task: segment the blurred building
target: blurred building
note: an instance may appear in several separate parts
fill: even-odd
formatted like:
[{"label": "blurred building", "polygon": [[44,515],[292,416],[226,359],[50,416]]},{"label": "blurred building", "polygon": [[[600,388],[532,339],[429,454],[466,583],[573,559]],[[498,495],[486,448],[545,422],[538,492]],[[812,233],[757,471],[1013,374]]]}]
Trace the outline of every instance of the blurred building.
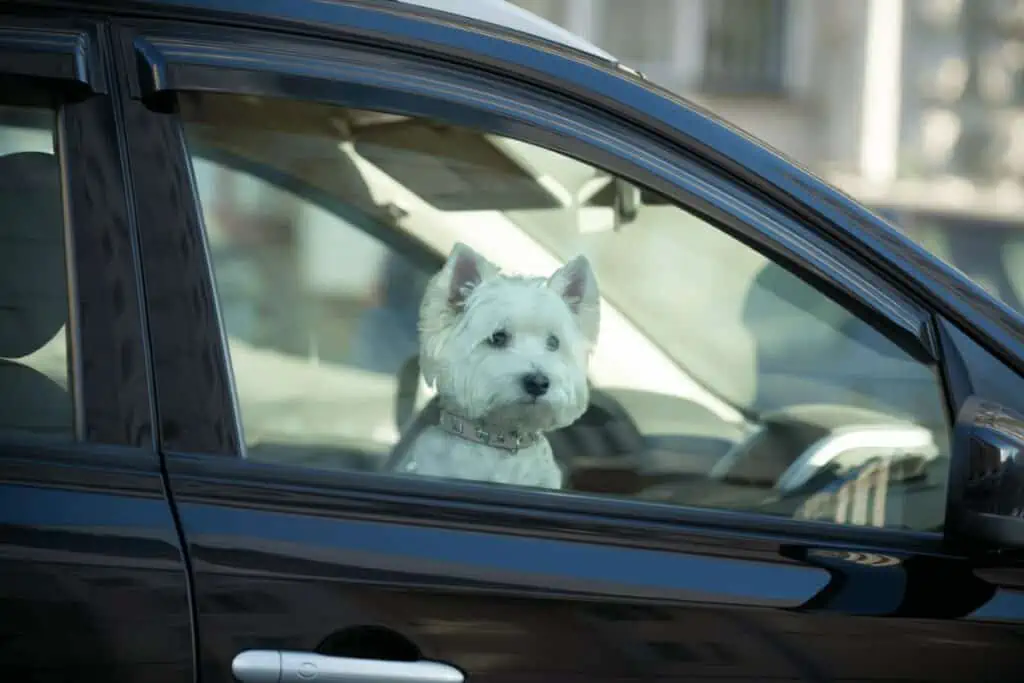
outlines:
[{"label": "blurred building", "polygon": [[663,85],[708,108],[858,196],[882,204],[932,204],[938,200],[957,211],[1012,214],[1024,207],[1021,177],[1024,172],[1024,2],[1017,0],[634,0],[514,0],[518,4],[591,40]]},{"label": "blurred building", "polygon": [[587,38],[653,79],[746,130],[879,211],[938,256],[956,266],[1013,307],[1024,310],[1024,130],[1024,0],[512,0],[518,4]]},{"label": "blurred building", "polygon": [[[588,38],[657,82],[706,107],[815,170],[830,168],[857,171],[866,144],[863,112],[864,90],[878,85],[866,82],[866,26],[869,21],[869,3],[865,0],[514,0],[517,4]],[[896,4],[901,0],[883,0],[882,5]]]}]

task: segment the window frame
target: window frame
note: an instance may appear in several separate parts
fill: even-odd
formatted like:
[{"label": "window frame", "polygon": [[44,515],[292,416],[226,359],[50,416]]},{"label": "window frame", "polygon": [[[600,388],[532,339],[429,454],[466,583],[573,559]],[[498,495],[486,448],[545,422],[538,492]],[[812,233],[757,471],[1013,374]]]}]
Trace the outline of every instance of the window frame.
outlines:
[{"label": "window frame", "polygon": [[[170,22],[133,23],[118,30],[118,49],[129,96],[125,103],[130,152],[152,161],[135,169],[139,207],[149,203],[142,230],[143,256],[158,396],[161,445],[172,477],[188,483],[189,497],[205,501],[226,494],[225,485],[247,489],[269,485],[317,487],[329,478],[340,497],[384,496],[429,505],[483,504],[528,509],[553,523],[559,516],[600,512],[619,520],[691,523],[714,528],[770,531],[898,545],[937,548],[941,533],[851,527],[741,513],[572,494],[554,495],[461,482],[434,482],[353,472],[320,472],[242,461],[243,440],[228,351],[216,299],[199,203],[180,121],[174,112],[173,92],[190,91],[275,96],[437,118],[541,145],[619,173],[668,196],[736,238],[814,284],[934,370],[940,388],[942,381],[930,310],[878,272],[872,262],[835,244],[814,225],[802,225],[789,210],[724,171],[718,160],[683,146],[662,131],[621,118],[613,111],[529,81],[530,72],[480,74],[488,59],[482,54],[472,70],[411,53],[385,34],[371,46],[341,31],[329,41],[240,28],[184,26]],[[186,399],[204,406],[170,414],[160,386],[162,378],[181,369],[161,360],[160,330],[172,335],[164,342],[182,356],[210,361],[202,384]],[[189,248],[155,258],[155,233],[168,231]],[[153,294],[203,303],[153,309]],[[158,188],[169,183],[150,170],[173,174],[170,184],[183,191],[172,198]],[[188,296],[181,290],[181,279],[187,280]]]},{"label": "window frame", "polygon": [[40,16],[11,15],[0,11],[0,80],[4,85],[3,105],[47,107],[54,112],[54,153],[59,160],[64,221],[63,227],[68,298],[68,393],[73,406],[74,440],[66,443],[28,434],[2,434],[0,440],[6,447],[37,450],[40,455],[85,450],[98,454],[97,444],[112,446],[115,459],[138,457],[131,450],[145,449],[155,458],[153,411],[149,388],[150,378],[141,305],[141,280],[120,145],[121,139],[109,78],[107,35],[101,23],[85,19],[53,18],[40,10]]}]

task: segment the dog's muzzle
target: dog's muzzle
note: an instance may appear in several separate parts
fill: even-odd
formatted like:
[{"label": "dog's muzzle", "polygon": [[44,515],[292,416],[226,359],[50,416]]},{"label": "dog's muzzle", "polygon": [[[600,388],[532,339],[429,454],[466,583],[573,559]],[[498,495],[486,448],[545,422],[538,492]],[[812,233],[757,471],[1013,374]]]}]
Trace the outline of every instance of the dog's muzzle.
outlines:
[{"label": "dog's muzzle", "polygon": [[513,454],[519,450],[534,445],[539,440],[539,433],[495,430],[442,409],[439,420],[439,426],[446,431],[454,435],[469,441],[505,450]]}]

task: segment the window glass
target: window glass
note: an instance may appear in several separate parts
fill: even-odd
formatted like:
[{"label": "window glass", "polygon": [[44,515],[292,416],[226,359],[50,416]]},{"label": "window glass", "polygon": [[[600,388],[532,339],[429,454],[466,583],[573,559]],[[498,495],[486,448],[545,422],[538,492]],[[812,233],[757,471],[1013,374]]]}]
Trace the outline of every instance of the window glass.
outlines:
[{"label": "window glass", "polygon": [[0,433],[25,432],[71,438],[73,431],[66,334],[68,315],[67,280],[64,259],[63,215],[59,167],[54,148],[55,114],[52,110],[0,106],[0,236]]},{"label": "window glass", "polygon": [[[949,433],[936,369],[916,361],[872,327],[793,274],[686,210],[589,165],[532,145],[432,121],[312,104],[208,94],[183,96],[180,103],[210,243],[250,458],[291,465],[373,471],[395,476],[444,476],[853,524],[930,529],[942,527]],[[494,425],[540,424],[560,477],[532,479],[533,428],[497,434]],[[492,270],[538,277],[532,285],[495,278]],[[509,456],[495,461],[473,456],[482,448]],[[496,440],[527,437],[507,449]]]}]

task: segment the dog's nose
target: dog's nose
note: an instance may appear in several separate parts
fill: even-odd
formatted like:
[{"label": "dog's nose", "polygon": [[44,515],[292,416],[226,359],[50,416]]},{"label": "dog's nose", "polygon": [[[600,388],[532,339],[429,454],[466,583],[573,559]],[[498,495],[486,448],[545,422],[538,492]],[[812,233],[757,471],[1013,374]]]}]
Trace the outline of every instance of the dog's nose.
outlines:
[{"label": "dog's nose", "polygon": [[550,385],[550,380],[544,373],[535,372],[523,376],[522,381],[523,388],[527,394],[534,397],[538,397],[544,395],[547,391]]}]

